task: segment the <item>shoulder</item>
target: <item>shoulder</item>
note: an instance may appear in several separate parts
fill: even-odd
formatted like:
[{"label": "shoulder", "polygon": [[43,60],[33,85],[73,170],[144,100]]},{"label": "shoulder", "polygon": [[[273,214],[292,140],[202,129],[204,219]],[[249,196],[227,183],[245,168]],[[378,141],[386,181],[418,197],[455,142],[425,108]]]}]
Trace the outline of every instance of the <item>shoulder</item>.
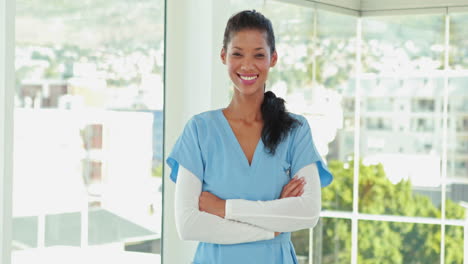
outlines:
[{"label": "shoulder", "polygon": [[305,121],[306,123],[307,121],[307,119],[302,115],[294,113],[288,112],[289,116],[297,120],[301,123]]},{"label": "shoulder", "polygon": [[214,110],[206,111],[195,115],[191,118],[197,122],[209,122],[214,120],[217,116],[221,110],[222,109],[218,109]]},{"label": "shoulder", "polygon": [[294,119],[298,121],[298,122],[294,127],[292,131],[293,132],[302,129],[306,128],[306,130],[309,126],[308,120],[302,115],[289,112],[288,111],[289,116]]},{"label": "shoulder", "polygon": [[290,134],[291,139],[293,144],[294,144],[294,142],[300,141],[312,134],[311,133],[311,130],[308,119],[304,116],[299,114],[292,113],[288,113],[291,117],[298,121],[295,126],[291,129]]},{"label": "shoulder", "polygon": [[206,133],[209,129],[214,127],[214,123],[216,123],[219,117],[218,117],[220,110],[210,110],[212,111],[208,111],[197,114],[191,117],[186,126],[192,129],[196,129],[199,133]]}]

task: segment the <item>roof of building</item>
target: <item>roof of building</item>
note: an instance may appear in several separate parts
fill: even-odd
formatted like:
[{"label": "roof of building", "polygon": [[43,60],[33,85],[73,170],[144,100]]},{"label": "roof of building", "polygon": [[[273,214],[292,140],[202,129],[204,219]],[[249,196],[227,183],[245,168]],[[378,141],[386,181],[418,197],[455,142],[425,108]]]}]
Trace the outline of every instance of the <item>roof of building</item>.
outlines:
[{"label": "roof of building", "polygon": [[[111,212],[104,209],[90,209],[89,214],[88,245],[95,245],[132,240],[151,236],[155,239],[161,235],[138,225]],[[68,246],[81,246],[81,216],[80,212],[73,212],[71,213],[65,213],[50,215],[46,215],[45,228],[45,246],[65,245]],[[18,217],[13,219],[13,244],[28,248],[33,248],[38,246],[38,216],[29,216],[27,217]]]}]

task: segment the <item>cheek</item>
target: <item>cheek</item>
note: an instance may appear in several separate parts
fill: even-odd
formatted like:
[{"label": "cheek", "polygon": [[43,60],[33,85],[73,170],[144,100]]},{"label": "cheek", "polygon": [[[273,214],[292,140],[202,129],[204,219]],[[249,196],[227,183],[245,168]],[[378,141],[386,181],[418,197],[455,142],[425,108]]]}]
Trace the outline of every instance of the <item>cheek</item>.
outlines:
[{"label": "cheek", "polygon": [[230,63],[227,64],[227,68],[230,73],[234,72],[235,70],[236,72],[237,67],[235,63],[230,62]]},{"label": "cheek", "polygon": [[234,74],[235,70],[234,71],[234,67],[230,66],[228,66],[228,72],[230,75]]},{"label": "cheek", "polygon": [[264,71],[268,72],[270,68],[270,62],[268,61],[269,62],[264,62],[258,65],[258,68],[262,70],[263,71]]}]

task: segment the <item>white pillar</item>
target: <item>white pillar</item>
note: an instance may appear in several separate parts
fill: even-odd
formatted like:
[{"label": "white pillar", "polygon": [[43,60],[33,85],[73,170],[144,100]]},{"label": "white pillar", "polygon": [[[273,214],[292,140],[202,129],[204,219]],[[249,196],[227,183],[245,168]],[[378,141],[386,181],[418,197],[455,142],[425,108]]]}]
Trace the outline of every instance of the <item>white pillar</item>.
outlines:
[{"label": "white pillar", "polygon": [[4,264],[11,264],[12,212],[12,175],[13,161],[12,157],[13,149],[13,129],[14,85],[14,44],[15,39],[14,30],[14,19],[15,11],[14,0],[2,0],[0,3],[0,262]]},{"label": "white pillar", "polygon": [[[219,58],[224,27],[229,15],[225,12],[229,9],[229,0],[172,0],[167,2],[166,10],[165,69],[164,136],[164,156],[167,157],[188,119],[195,114],[208,110],[221,107],[227,103],[228,77]],[[177,263],[191,263],[197,243],[180,240],[175,229],[173,195],[174,197],[174,185],[169,178],[170,168],[164,164],[164,187],[162,259],[164,264]]]}]

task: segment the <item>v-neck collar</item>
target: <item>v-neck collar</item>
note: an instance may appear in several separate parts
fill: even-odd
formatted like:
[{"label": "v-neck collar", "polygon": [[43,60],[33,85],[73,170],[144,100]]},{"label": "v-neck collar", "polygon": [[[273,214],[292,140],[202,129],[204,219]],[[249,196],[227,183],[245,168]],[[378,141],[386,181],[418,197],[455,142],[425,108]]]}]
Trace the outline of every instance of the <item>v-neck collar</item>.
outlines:
[{"label": "v-neck collar", "polygon": [[245,162],[246,166],[252,169],[253,169],[257,162],[256,160],[258,155],[260,155],[258,153],[263,147],[262,137],[258,140],[250,165],[248,159],[241,146],[233,130],[223,112],[223,109],[219,109],[218,111],[220,119],[221,119],[222,125],[227,134],[230,139],[228,140],[233,143],[232,144],[235,149],[237,149],[238,154],[242,156]]}]

